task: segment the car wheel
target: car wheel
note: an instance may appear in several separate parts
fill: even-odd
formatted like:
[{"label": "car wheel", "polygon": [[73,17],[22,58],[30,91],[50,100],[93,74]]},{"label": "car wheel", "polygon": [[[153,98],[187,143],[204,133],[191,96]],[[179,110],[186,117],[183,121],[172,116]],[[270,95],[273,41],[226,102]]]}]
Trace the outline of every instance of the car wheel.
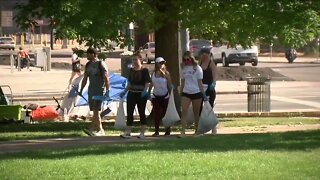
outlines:
[{"label": "car wheel", "polygon": [[224,67],[228,67],[229,65],[229,63],[227,62],[225,54],[222,54],[222,63]]},{"label": "car wheel", "polygon": [[240,66],[244,66],[245,64],[245,62],[240,62],[239,64]]},{"label": "car wheel", "polygon": [[258,65],[258,61],[256,60],[252,62],[252,66],[257,66]]}]

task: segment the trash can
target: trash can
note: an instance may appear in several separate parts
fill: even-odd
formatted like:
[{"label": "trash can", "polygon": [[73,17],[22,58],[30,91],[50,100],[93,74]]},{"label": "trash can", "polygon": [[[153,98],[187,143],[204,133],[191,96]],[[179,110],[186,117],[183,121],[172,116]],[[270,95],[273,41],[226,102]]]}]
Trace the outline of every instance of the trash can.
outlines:
[{"label": "trash can", "polygon": [[125,55],[121,56],[121,76],[128,78],[129,71],[132,67],[132,57],[128,55]]},{"label": "trash can", "polygon": [[270,78],[262,77],[248,77],[247,80],[248,108],[248,112],[270,112],[271,107],[270,92]]}]

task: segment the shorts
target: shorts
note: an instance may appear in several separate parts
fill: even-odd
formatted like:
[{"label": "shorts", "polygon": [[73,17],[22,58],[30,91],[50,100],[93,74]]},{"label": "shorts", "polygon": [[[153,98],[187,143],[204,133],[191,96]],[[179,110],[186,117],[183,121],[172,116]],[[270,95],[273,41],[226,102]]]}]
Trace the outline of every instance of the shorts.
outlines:
[{"label": "shorts", "polygon": [[100,100],[93,100],[92,97],[89,97],[89,98],[88,102],[90,111],[100,111],[101,109],[102,101]]},{"label": "shorts", "polygon": [[200,91],[199,93],[192,94],[184,93],[183,93],[180,95],[188,98],[192,100],[198,99],[202,99],[203,97],[202,93]]}]

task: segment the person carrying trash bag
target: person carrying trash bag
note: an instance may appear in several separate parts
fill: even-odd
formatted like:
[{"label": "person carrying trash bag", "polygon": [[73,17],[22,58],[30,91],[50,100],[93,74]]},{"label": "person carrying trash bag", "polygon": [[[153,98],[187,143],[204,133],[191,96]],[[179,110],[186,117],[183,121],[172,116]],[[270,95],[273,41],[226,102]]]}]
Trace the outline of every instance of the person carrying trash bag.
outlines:
[{"label": "person carrying trash bag", "polygon": [[[105,99],[109,98],[109,86],[110,88],[108,69],[104,61],[99,61],[97,57],[97,50],[91,47],[87,49],[87,59],[90,61],[86,65],[84,74],[79,93],[83,99],[82,92],[87,83],[89,77],[88,98],[88,102],[90,110],[93,111],[92,121],[88,128],[84,128],[84,132],[90,136],[104,136],[105,132],[102,126],[101,119],[100,114],[99,116],[99,111],[101,111],[102,99],[93,97],[100,97],[104,96]],[[104,94],[104,89],[106,90]]]},{"label": "person carrying trash bag", "polygon": [[[171,89],[173,88],[171,79],[170,74],[166,69],[165,65],[166,61],[161,57],[157,57],[155,60],[155,70],[151,77],[151,81],[148,92],[150,93],[152,88],[153,88],[152,100],[153,108],[153,112],[155,127],[155,131],[153,135],[151,136],[159,136],[159,128],[161,119],[163,118],[166,112],[168,105],[170,94]],[[166,127],[165,131],[165,135],[170,135],[170,127]]]},{"label": "person carrying trash bag", "polygon": [[[203,77],[203,73],[202,68],[196,63],[195,59],[190,51],[186,51],[183,55],[183,57],[181,65],[182,68],[181,73],[181,93],[182,99],[181,97],[182,112],[181,123],[182,127],[180,136],[177,137],[184,137],[185,135],[185,131],[187,124],[187,116],[189,107],[192,102],[194,116],[195,120],[195,128],[199,127],[198,126],[200,110],[200,108],[203,98],[206,102],[208,100],[207,96],[205,94],[203,87],[202,81]],[[197,134],[197,131],[194,133]]]},{"label": "person carrying trash bag", "polygon": [[135,53],[137,54],[132,55],[133,67],[129,71],[128,79],[128,83],[126,89],[119,95],[122,99],[128,91],[127,98],[127,127],[123,134],[120,135],[120,137],[125,138],[131,138],[131,132],[134,118],[133,115],[136,104],[137,105],[140,118],[140,135],[137,137],[142,139],[146,137],[144,135],[147,123],[146,119],[145,110],[147,101],[150,97],[150,93],[148,91],[150,81],[151,81],[148,69],[142,66],[142,57],[140,53]]},{"label": "person carrying trash bag", "polygon": [[[209,103],[211,106],[211,110],[214,106],[214,104],[216,97],[216,93],[215,89],[216,85],[216,71],[217,71],[215,63],[210,59],[210,49],[208,48],[203,48],[200,50],[199,57],[199,64],[203,71],[203,77],[202,82],[204,86],[204,90],[206,94],[206,96],[209,96]],[[216,134],[217,132],[217,130],[215,126],[212,130],[212,134]],[[203,103],[201,103],[200,113],[202,111]]]}]

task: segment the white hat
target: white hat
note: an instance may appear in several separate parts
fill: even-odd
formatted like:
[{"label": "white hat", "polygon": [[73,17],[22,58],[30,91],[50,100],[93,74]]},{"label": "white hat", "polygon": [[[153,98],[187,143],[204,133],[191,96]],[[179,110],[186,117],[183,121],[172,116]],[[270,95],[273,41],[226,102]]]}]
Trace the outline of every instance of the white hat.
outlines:
[{"label": "white hat", "polygon": [[156,63],[165,62],[164,58],[160,57],[157,57],[155,61]]}]

